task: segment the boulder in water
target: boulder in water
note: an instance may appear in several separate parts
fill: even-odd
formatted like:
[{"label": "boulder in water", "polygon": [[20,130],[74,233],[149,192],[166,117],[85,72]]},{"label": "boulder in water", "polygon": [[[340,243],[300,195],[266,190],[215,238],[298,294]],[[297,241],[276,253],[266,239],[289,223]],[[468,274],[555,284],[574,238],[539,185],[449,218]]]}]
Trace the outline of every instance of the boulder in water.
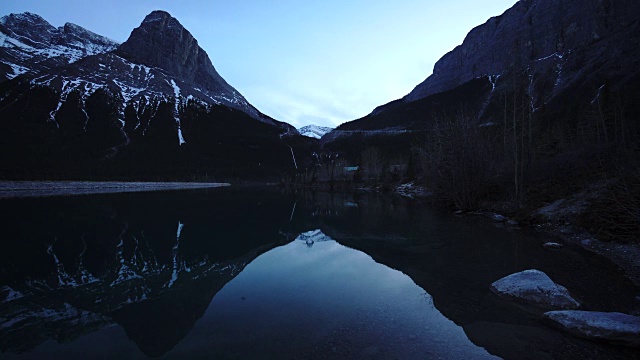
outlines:
[{"label": "boulder in water", "polygon": [[501,279],[494,282],[491,286],[491,290],[498,295],[506,298],[515,300],[548,309],[576,309],[580,307],[580,303],[573,299],[566,288],[553,282],[544,272],[535,269],[531,269],[509,275]]},{"label": "boulder in water", "polygon": [[617,312],[603,312],[571,310],[563,310],[561,311],[552,311],[545,313],[546,318],[550,320],[564,330],[578,336],[594,340],[604,341],[636,347],[640,347],[640,317]]}]

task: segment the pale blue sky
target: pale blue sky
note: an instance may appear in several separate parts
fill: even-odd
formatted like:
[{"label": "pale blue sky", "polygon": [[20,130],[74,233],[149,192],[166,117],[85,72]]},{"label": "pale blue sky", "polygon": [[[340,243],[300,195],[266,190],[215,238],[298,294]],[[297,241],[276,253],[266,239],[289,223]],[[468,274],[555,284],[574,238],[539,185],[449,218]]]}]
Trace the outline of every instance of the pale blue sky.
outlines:
[{"label": "pale blue sky", "polygon": [[449,0],[445,1],[417,0],[326,0],[320,1],[298,0],[249,0],[114,0],[110,1],[72,0],[0,0],[0,15],[28,11],[37,13],[55,26],[71,22],[120,42],[125,41],[133,28],[137,27],[148,13],[156,9],[167,10],[190,31],[209,55],[218,72],[263,113],[298,127],[312,123],[320,125],[332,126],[364,116],[377,106],[404,96],[431,74],[435,63],[440,57],[462,42],[469,30],[502,13],[514,4],[517,0]]}]

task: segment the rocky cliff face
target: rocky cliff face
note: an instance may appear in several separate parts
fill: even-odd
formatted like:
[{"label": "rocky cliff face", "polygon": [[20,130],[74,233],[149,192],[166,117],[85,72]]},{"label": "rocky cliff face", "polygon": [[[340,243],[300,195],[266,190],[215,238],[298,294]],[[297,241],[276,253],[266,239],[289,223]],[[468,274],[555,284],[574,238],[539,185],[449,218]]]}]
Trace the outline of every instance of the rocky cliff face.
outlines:
[{"label": "rocky cliff face", "polygon": [[[220,103],[243,111],[255,118],[265,122],[272,123],[272,121],[258,112],[242,95],[225,81],[217,72],[207,54],[198,44],[197,40],[179,22],[168,13],[163,11],[154,11],[146,16],[139,27],[133,30],[128,40],[116,49],[114,54],[123,58],[134,64],[143,64],[148,67],[160,69],[167,75],[192,88],[192,95],[202,98],[207,102]],[[189,93],[182,96],[187,97]]]},{"label": "rocky cliff face", "polygon": [[632,0],[521,0],[500,16],[489,19],[486,23],[475,28],[469,33],[462,44],[442,57],[436,64],[432,74],[403,99],[406,102],[414,101],[434,94],[452,89],[478,77],[502,74],[508,70],[539,66],[542,61],[548,67],[558,67],[577,50],[587,47],[625,31],[640,17],[640,2]]},{"label": "rocky cliff face", "polygon": [[77,25],[70,23],[58,28],[54,27],[37,14],[28,13],[12,14],[0,18],[0,82],[27,73],[33,75],[75,62],[84,57],[108,52],[116,48],[119,44],[112,40],[89,31]]},{"label": "rocky cliff face", "polygon": [[[491,126],[504,123],[506,112],[530,115],[532,127],[527,129],[539,136],[565,128],[564,137],[581,128],[580,137],[586,147],[611,139],[629,139],[639,133],[634,120],[640,111],[636,100],[640,92],[640,2],[627,0],[521,0],[504,13],[471,30],[462,44],[441,58],[436,64],[432,75],[403,98],[378,107],[368,116],[343,124],[322,138],[322,142],[332,150],[353,154],[354,159],[366,147],[379,147],[388,151],[396,151],[398,158],[410,152],[410,144],[422,141],[433,128],[434,122],[446,115],[464,112],[487,131],[499,131]],[[541,157],[567,150],[571,141],[563,142],[563,146],[537,139],[549,148],[538,148]],[[507,105],[506,98],[514,100]]]},{"label": "rocky cliff face", "polygon": [[154,11],[146,17],[139,27],[133,30],[128,40],[115,51],[116,54],[133,62],[163,69],[170,73],[178,76],[184,81],[200,85],[206,85],[210,90],[227,92],[239,95],[215,70],[207,54],[198,44],[197,40],[174,18],[164,11]]}]

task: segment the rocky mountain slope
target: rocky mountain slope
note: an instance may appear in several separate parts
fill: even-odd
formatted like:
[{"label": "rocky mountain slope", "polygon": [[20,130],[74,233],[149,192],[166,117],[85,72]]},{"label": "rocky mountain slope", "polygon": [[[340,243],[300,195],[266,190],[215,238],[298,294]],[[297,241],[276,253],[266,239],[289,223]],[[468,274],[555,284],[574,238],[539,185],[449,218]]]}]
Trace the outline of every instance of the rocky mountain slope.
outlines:
[{"label": "rocky mountain slope", "polygon": [[114,50],[119,44],[112,40],[94,33],[72,23],[66,23],[63,27],[56,28],[38,15],[26,12],[21,14],[11,14],[0,18],[0,82],[7,80],[26,73],[31,75],[75,62],[87,56],[104,53]]},{"label": "rocky mountain slope", "polygon": [[[46,72],[41,72],[32,80],[32,84],[51,86],[62,94],[61,102],[65,100],[68,93],[75,90],[83,92],[85,97],[97,89],[106,87],[122,96],[123,105],[152,97],[173,98],[184,100],[194,99],[210,105],[222,105],[245,112],[252,117],[275,126],[275,121],[262,114],[256,109],[218,74],[205,51],[199,46],[197,40],[174,18],[169,13],[162,11],[154,11],[145,18],[139,27],[133,30],[128,40],[117,47],[114,51],[83,59],[83,61],[64,67],[59,67]],[[281,122],[277,124],[286,128]]]},{"label": "rocky mountain slope", "polygon": [[[583,1],[567,0],[521,0],[500,16],[489,19],[486,23],[471,30],[462,44],[443,56],[434,66],[433,73],[404,98],[404,102],[414,101],[438,93],[452,89],[478,77],[489,76],[500,76],[511,68],[531,68],[535,72],[549,72],[549,76],[555,76],[554,86],[549,95],[552,96],[566,89],[572,82],[585,75],[580,72],[585,64],[576,64],[577,60],[584,57],[582,49],[595,45],[600,47],[612,37],[619,39],[629,36],[628,32],[635,30],[631,26],[640,17],[640,3],[632,0]],[[621,49],[605,55],[610,58],[624,56]]]},{"label": "rocky mountain slope", "polygon": [[[20,66],[22,75],[0,83],[0,127],[4,133],[0,146],[5,153],[16,154],[0,161],[0,167],[14,178],[50,176],[42,173],[59,173],[66,177],[86,177],[87,173],[106,174],[128,177],[185,176],[178,173],[201,173],[206,177],[213,172],[227,176],[244,176],[248,174],[278,174],[297,165],[293,146],[299,133],[292,126],[275,120],[261,113],[217,73],[208,56],[189,32],[171,15],[163,11],[154,11],[133,31],[126,42],[118,46],[98,47],[103,38],[93,35],[84,37],[94,40],[68,42],[91,49],[71,57],[51,57],[57,61],[48,66],[41,65],[34,52],[28,52],[13,38],[26,39],[28,35],[43,46],[42,50],[53,54],[51,43],[60,43],[55,40],[40,41],[42,37],[57,38],[51,34],[59,32],[35,14],[10,15],[3,18],[3,32],[14,36],[6,43],[12,46],[0,49],[0,58],[19,58],[23,61],[9,69]],[[63,28],[75,29],[75,34],[91,34],[69,25]]]},{"label": "rocky mountain slope", "polygon": [[[536,117],[549,116],[554,112],[557,119],[575,111],[585,112],[584,117],[596,116],[605,101],[601,96],[613,93],[624,94],[624,99],[633,97],[638,90],[640,71],[640,3],[628,0],[595,0],[579,1],[521,0],[504,13],[471,30],[462,44],[442,57],[436,64],[432,75],[403,98],[379,107],[366,117],[341,125],[322,141],[329,143],[363,136],[366,142],[377,136],[399,135],[407,137],[409,133],[428,129],[437,117],[458,112],[462,109],[476,119],[478,125],[504,122],[505,97],[513,97],[516,92],[526,106],[515,104]],[[628,106],[622,106],[629,115],[638,110],[630,101]],[[508,105],[514,107],[513,98]]]}]

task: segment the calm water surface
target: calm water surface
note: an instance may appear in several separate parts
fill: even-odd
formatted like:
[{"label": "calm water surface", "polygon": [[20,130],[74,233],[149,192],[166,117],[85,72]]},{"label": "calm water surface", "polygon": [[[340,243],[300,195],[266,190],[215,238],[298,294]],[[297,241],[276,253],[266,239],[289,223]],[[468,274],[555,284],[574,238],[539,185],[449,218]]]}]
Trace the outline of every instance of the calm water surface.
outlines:
[{"label": "calm water surface", "polygon": [[599,257],[570,247],[554,252],[540,246],[545,239],[519,230],[501,229],[483,218],[459,218],[418,201],[393,196],[367,195],[294,194],[262,189],[216,189],[212,190],[27,199],[1,200],[3,248],[0,258],[0,357],[33,359],[102,358],[323,359],[341,358],[378,359],[590,358],[595,359],[638,358],[638,351],[576,339],[544,324],[537,309],[515,305],[498,298],[489,291],[490,283],[510,273],[537,267],[568,288],[589,310],[637,312],[637,290],[617,269]]}]

